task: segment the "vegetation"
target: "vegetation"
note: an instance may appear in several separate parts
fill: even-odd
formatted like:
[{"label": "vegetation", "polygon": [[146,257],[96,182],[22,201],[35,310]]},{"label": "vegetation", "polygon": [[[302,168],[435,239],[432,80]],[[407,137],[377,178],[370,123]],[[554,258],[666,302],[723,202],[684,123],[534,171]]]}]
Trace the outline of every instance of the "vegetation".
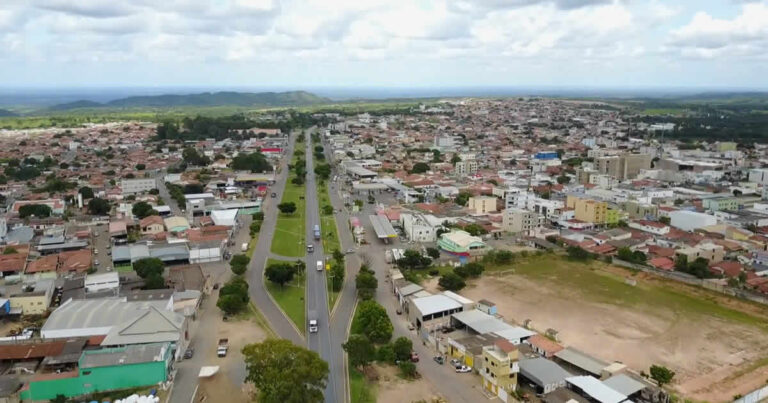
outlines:
[{"label": "vegetation", "polygon": [[456,273],[446,273],[440,278],[438,282],[439,286],[444,289],[452,291],[456,291],[460,290],[466,286],[464,279]]},{"label": "vegetation", "polygon": [[296,267],[292,264],[288,263],[278,263],[274,264],[271,264],[266,268],[265,273],[266,278],[270,281],[282,287],[287,283],[293,280],[294,277],[297,273]]},{"label": "vegetation", "polygon": [[248,289],[249,288],[247,282],[242,277],[238,276],[233,278],[220,289],[219,293],[219,297],[216,305],[223,311],[228,314],[235,314],[241,312],[247,308],[249,300]]},{"label": "vegetation", "polygon": [[108,215],[111,210],[111,205],[107,200],[99,198],[93,198],[88,202],[87,207],[88,210],[91,215],[95,215],[100,216]]},{"label": "vegetation", "polygon": [[355,367],[362,368],[370,364],[375,359],[376,353],[375,347],[368,337],[362,334],[351,334],[346,342],[342,344],[342,346],[349,356],[350,363]]},{"label": "vegetation", "polygon": [[378,286],[378,281],[375,276],[373,271],[369,269],[367,265],[363,264],[361,267],[356,277],[355,282],[358,295],[361,299],[366,300],[372,299]]},{"label": "vegetation", "polygon": [[[269,281],[265,283],[267,290],[274,299],[277,304],[294,323],[300,332],[305,332],[305,290],[306,286],[305,275],[305,265],[303,261],[297,261],[294,265],[294,273],[292,281],[282,286],[275,282]],[[267,268],[275,265],[288,264],[284,261],[268,259],[266,265]]]},{"label": "vegetation", "polygon": [[18,212],[20,218],[34,217],[41,218],[49,217],[51,215],[52,211],[51,207],[47,205],[43,204],[30,204],[19,207]]},{"label": "vegetation", "polygon": [[370,340],[375,343],[387,343],[391,338],[393,330],[393,326],[385,309],[375,301],[371,300],[366,300],[359,303],[350,331],[353,334],[363,334]]},{"label": "vegetation", "polygon": [[295,212],[296,212],[297,208],[296,203],[292,202],[285,202],[278,204],[278,206],[277,206],[281,213],[286,214],[291,214]]},{"label": "vegetation", "polygon": [[663,366],[655,365],[650,366],[650,377],[661,387],[671,382],[675,375],[675,372]]},{"label": "vegetation", "polygon": [[252,382],[258,390],[258,401],[270,403],[301,402],[322,402],[329,372],[328,364],[317,353],[295,345],[287,340],[269,339],[264,342],[245,346],[242,351],[245,360],[247,373],[246,380]]},{"label": "vegetation", "polygon": [[244,170],[261,173],[272,171],[272,166],[261,152],[253,152],[255,153],[246,154],[242,153],[233,158],[230,167],[235,170]]},{"label": "vegetation", "polygon": [[474,196],[470,193],[462,191],[463,192],[459,192],[455,199],[455,203],[462,206],[466,206],[468,202],[469,198],[473,197]]},{"label": "vegetation", "polygon": [[247,256],[243,254],[237,254],[232,257],[230,261],[230,267],[232,271],[235,275],[241,275],[246,272],[251,259]]},{"label": "vegetation", "polygon": [[152,206],[146,202],[142,201],[135,203],[132,207],[132,211],[133,215],[134,215],[140,219],[150,216],[160,214],[155,210],[154,210]]}]

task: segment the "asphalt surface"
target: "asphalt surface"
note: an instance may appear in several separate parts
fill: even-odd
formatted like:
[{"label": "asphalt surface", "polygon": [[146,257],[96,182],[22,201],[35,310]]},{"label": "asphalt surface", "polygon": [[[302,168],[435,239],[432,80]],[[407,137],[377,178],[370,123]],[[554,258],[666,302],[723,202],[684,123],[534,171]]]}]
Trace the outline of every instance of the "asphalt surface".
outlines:
[{"label": "asphalt surface", "polygon": [[166,170],[164,169],[159,171],[155,176],[159,193],[158,194],[164,202],[165,204],[169,206],[171,210],[171,214],[175,216],[184,216],[181,211],[175,200],[171,198],[165,183],[165,178]]},{"label": "asphalt surface", "polygon": [[[318,331],[310,334],[307,327],[308,348],[317,352],[329,365],[329,379],[324,394],[326,402],[340,402],[340,396],[345,396],[343,379],[344,373],[339,357],[333,353],[332,344],[341,344],[338,340],[332,342],[330,326],[330,316],[326,278],[328,273],[324,268],[326,261],[330,260],[331,251],[324,251],[322,241],[314,238],[314,225],[320,225],[320,214],[317,193],[317,182],[314,172],[314,160],[310,131],[306,132],[306,162],[307,166],[306,185],[306,239],[314,243],[314,251],[307,253],[306,307],[308,320],[313,319],[318,319]],[[317,271],[317,261],[322,261],[322,269]],[[321,233],[326,233],[327,229],[321,228]]]}]

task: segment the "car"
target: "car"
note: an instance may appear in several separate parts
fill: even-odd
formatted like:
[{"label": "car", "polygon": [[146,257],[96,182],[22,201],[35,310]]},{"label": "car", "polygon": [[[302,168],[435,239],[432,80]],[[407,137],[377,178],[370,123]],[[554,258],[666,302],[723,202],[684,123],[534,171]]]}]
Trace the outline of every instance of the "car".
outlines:
[{"label": "car", "polygon": [[415,330],[415,326],[411,323],[409,323],[408,328],[410,330]]},{"label": "car", "polygon": [[97,260],[94,260],[94,264],[95,266],[99,266],[100,264],[101,263]]},{"label": "car", "polygon": [[455,358],[450,360],[450,365],[451,365],[456,368],[460,367],[462,366],[461,361]]},{"label": "car", "polygon": [[459,373],[468,373],[472,371],[472,368],[468,366],[464,365],[463,365],[460,367],[456,368],[456,372]]},{"label": "car", "polygon": [[355,250],[353,249],[348,249],[346,252],[346,254],[354,254],[355,252]]},{"label": "car", "polygon": [[442,356],[436,356],[432,358],[434,359],[433,360],[438,363],[438,364],[443,365],[445,361],[445,358]]},{"label": "car", "polygon": [[397,309],[396,311],[397,315],[401,315],[402,314],[402,310],[401,309]]},{"label": "car", "polygon": [[274,198],[278,195],[274,192],[272,192],[271,195],[272,198]]},{"label": "car", "polygon": [[95,233],[94,231],[94,236],[97,237],[99,236],[99,232],[97,230]]},{"label": "car", "polygon": [[98,255],[99,251],[98,253],[98,249],[94,249],[94,251],[93,251],[95,255]]},{"label": "car", "polygon": [[415,363],[418,362],[419,362],[419,355],[414,351],[412,351],[410,355],[410,361]]},{"label": "car", "polygon": [[192,348],[187,348],[184,353],[183,356],[184,359],[191,359],[194,355],[194,349]]}]

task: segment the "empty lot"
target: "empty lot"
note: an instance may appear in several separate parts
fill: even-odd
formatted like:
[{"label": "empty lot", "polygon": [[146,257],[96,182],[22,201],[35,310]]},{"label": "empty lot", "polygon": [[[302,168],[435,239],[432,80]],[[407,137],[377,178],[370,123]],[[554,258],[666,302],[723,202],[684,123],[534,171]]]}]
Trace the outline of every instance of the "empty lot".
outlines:
[{"label": "empty lot", "polygon": [[[597,262],[582,264],[547,255],[517,262],[496,272],[490,271],[481,279],[471,284],[461,293],[476,300],[484,298],[496,303],[501,314],[510,321],[520,323],[531,318],[533,327],[540,331],[552,328],[559,331],[562,344],[583,350],[606,361],[621,361],[637,371],[646,370],[653,364],[663,364],[678,372],[673,386],[683,396],[698,400],[725,401],[763,385],[768,377],[768,335],[764,308],[643,274],[634,275],[629,271]],[[638,281],[635,287],[624,283],[629,276]]]}]

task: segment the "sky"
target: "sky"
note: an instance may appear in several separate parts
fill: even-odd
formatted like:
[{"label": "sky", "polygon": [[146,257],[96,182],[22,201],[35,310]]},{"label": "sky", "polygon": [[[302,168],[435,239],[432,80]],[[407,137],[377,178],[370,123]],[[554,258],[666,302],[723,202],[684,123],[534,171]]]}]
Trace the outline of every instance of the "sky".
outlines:
[{"label": "sky", "polygon": [[209,87],[275,87],[299,89],[321,87],[435,87],[511,86],[740,88],[750,90],[768,89],[768,1],[727,0],[313,0],[1,0],[0,9],[0,88],[158,87],[180,86]]}]

